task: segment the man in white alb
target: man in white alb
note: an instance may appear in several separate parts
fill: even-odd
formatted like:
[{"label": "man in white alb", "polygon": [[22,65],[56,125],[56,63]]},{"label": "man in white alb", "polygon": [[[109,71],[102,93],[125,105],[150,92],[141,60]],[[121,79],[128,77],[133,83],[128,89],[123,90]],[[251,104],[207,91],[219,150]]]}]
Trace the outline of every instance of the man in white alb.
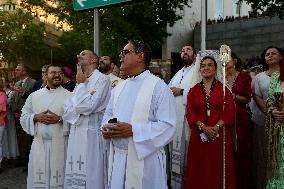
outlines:
[{"label": "man in white alb", "polygon": [[65,177],[64,186],[65,189],[74,188],[100,189],[104,188],[104,170],[105,172],[104,159],[105,145],[100,132],[100,127],[104,112],[110,97],[111,85],[109,77],[101,73],[97,70],[98,62],[98,56],[93,52],[89,50],[83,50],[78,56],[77,72],[76,79],[77,85],[74,90],[64,109],[63,119],[67,121],[71,125],[68,143]]},{"label": "man in white alb", "polygon": [[34,136],[29,158],[27,186],[28,189],[41,188],[49,188],[62,189],[63,186],[65,155],[65,151],[68,133],[68,127],[62,120],[63,108],[65,100],[70,96],[70,92],[61,87],[62,79],[62,74],[61,67],[49,65],[46,70],[47,86],[29,95],[22,109],[20,120],[21,125],[24,131],[30,135]]},{"label": "man in white alb", "polygon": [[115,65],[114,62],[113,58],[109,56],[102,56],[99,61],[99,70],[103,73],[109,76],[112,84],[112,88],[113,88],[121,82],[124,80],[116,76],[112,73]]},{"label": "man in white alb", "polygon": [[128,44],[124,48],[120,54],[121,70],[125,71],[130,77],[115,87],[112,91],[112,95],[104,116],[102,129],[102,133],[105,139],[110,141],[110,148],[108,170],[108,188],[113,189],[167,189],[166,167],[166,159],[163,147],[171,141],[175,132],[176,116],[175,104],[173,95],[169,87],[159,78],[153,75],[147,70],[151,59],[151,49],[145,42],[137,40],[129,40]]},{"label": "man in white alb", "polygon": [[190,136],[190,132],[188,124],[185,116],[186,112],[187,96],[189,89],[194,86],[190,86],[190,81],[192,77],[194,69],[194,63],[196,56],[196,52],[191,45],[185,45],[182,49],[181,56],[182,62],[184,66],[181,70],[179,70],[171,80],[168,86],[171,88],[172,92],[175,97],[177,113],[177,130],[174,137],[173,141],[169,144],[170,150],[170,163],[171,181],[171,185],[173,189],[179,189],[183,188],[183,183],[184,175],[186,171],[186,166],[188,146]]}]

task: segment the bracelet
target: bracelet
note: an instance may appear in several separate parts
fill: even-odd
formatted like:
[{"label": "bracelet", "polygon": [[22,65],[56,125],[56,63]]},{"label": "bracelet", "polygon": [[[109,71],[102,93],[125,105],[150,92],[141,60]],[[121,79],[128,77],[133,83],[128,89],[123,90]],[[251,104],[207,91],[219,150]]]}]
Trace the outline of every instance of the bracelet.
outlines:
[{"label": "bracelet", "polygon": [[220,124],[216,124],[216,126],[219,130],[222,126]]},{"label": "bracelet", "polygon": [[200,122],[202,123],[198,124],[198,128],[201,132],[204,126],[205,126],[204,123]]}]

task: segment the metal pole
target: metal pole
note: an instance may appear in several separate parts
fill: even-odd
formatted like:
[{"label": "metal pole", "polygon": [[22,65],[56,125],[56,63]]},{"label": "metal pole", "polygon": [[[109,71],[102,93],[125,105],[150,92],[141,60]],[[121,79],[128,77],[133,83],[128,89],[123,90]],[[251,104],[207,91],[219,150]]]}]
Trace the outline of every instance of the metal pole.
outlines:
[{"label": "metal pole", "polygon": [[99,36],[100,32],[99,25],[99,11],[96,7],[94,10],[94,52],[98,55],[100,54],[99,49],[99,40],[100,42]]},{"label": "metal pole", "polygon": [[207,4],[206,0],[201,0],[201,50],[206,50],[206,30],[207,14]]},{"label": "metal pole", "polygon": [[50,53],[50,64],[54,63],[53,62],[53,51],[51,46]]}]

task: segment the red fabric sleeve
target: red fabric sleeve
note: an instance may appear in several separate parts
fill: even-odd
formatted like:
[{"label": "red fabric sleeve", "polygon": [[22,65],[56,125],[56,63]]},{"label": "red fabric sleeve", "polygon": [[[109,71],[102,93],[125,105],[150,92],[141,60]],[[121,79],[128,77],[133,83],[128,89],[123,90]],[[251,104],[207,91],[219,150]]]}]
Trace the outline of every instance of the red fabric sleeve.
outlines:
[{"label": "red fabric sleeve", "polygon": [[191,89],[190,90],[188,93],[187,98],[187,106],[186,111],[187,109],[187,113],[186,117],[190,128],[195,128],[195,125],[198,120],[201,120],[197,114],[196,115],[197,109],[196,111],[196,106],[194,106],[194,101],[196,97],[197,90],[197,88],[198,90],[197,85]]}]

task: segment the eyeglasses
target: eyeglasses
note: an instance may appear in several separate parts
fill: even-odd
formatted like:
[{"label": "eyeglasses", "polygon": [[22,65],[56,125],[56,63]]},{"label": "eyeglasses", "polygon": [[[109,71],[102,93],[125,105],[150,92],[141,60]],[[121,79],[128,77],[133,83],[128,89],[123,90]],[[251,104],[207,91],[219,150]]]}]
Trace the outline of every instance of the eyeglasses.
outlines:
[{"label": "eyeglasses", "polygon": [[59,71],[59,72],[54,71],[51,71],[47,73],[51,75],[57,75],[55,74],[62,75],[63,75],[63,72]]},{"label": "eyeglasses", "polygon": [[120,51],[119,55],[123,55],[124,56],[131,52],[133,52],[137,53],[133,50],[124,49]]}]

